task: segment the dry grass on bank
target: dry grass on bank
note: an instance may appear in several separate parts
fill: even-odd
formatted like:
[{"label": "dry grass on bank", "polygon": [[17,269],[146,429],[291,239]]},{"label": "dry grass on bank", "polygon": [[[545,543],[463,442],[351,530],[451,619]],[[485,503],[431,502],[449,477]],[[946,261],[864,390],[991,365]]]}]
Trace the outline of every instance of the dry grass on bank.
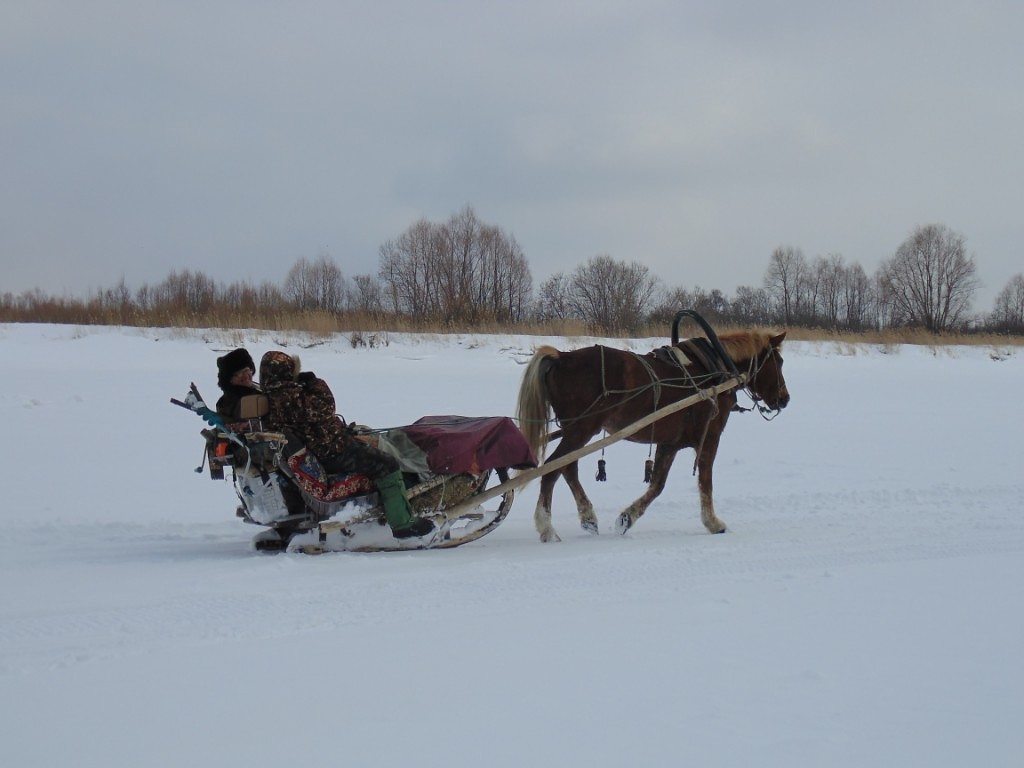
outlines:
[{"label": "dry grass on bank", "polygon": [[788,333],[787,338],[793,340],[830,342],[856,344],[873,344],[885,346],[904,345],[937,346],[971,345],[976,346],[1024,346],[1024,337],[1004,334],[984,333],[973,334],[959,333],[947,333],[937,334],[921,329],[902,328],[854,333],[838,332],[821,329],[792,328]]},{"label": "dry grass on bank", "polygon": [[[33,322],[76,325],[117,325],[179,329],[183,333],[211,330],[243,344],[251,331],[265,331],[305,335],[314,340],[326,338],[335,334],[348,334],[357,345],[374,335],[385,338],[388,334],[407,333],[446,335],[457,334],[548,336],[576,339],[610,336],[595,330],[576,320],[516,324],[482,323],[469,327],[448,323],[424,323],[390,315],[347,313],[340,316],[325,312],[283,312],[213,313],[209,316],[162,313],[158,316],[117,316],[101,313],[88,316],[66,316],[56,313],[54,317]],[[901,328],[878,331],[850,332],[811,328],[794,327],[789,329],[787,339],[795,341],[830,342],[842,345],[852,344],[947,346],[952,345],[999,346],[1024,347],[1024,336],[992,333],[952,333],[936,334],[920,329]],[[621,336],[632,338],[670,338],[671,328],[652,326]],[[684,337],[700,333],[696,325],[687,322],[680,325],[680,334]],[[721,333],[738,328],[729,324],[713,323],[715,330]],[[0,317],[2,322],[22,322],[8,317]]]}]

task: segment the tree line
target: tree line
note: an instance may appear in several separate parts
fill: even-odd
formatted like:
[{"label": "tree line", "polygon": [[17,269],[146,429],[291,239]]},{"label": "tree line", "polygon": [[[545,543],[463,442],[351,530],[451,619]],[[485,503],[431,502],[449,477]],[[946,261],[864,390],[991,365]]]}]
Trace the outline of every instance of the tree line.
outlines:
[{"label": "tree line", "polygon": [[469,206],[442,222],[418,221],[396,238],[380,246],[377,273],[346,275],[329,254],[296,260],[282,283],[217,282],[201,272],[186,270],[169,274],[160,284],[130,290],[124,281],[84,298],[51,297],[38,290],[0,295],[0,320],[8,322],[57,322],[168,326],[281,327],[297,314],[312,314],[387,327],[400,320],[405,327],[464,329],[484,328],[561,327],[572,322],[601,335],[628,335],[667,325],[680,308],[693,308],[718,324],[821,328],[843,333],[900,328],[920,328],[934,333],[979,331],[1024,334],[1024,273],[1014,276],[1001,291],[990,314],[973,314],[971,304],[978,287],[976,260],[966,252],[965,238],[939,223],[916,227],[872,276],[837,253],[808,259],[797,246],[778,246],[769,255],[761,285],[739,285],[731,296],[719,290],[667,285],[644,265],[598,254],[571,271],[553,274],[534,290],[529,262],[515,238],[499,227],[481,221]]}]

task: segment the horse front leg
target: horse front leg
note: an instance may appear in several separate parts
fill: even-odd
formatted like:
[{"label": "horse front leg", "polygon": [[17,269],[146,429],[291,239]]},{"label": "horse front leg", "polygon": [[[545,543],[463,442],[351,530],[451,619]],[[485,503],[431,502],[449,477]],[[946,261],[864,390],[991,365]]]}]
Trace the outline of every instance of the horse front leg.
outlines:
[{"label": "horse front leg", "polygon": [[713,467],[718,448],[719,435],[708,434],[701,453],[697,458],[698,478],[698,485],[701,508],[701,520],[707,530],[711,533],[716,534],[725,532],[727,528],[726,524],[716,515],[713,500]]},{"label": "horse front leg", "polygon": [[579,480],[578,461],[564,467],[563,472],[566,482],[569,486],[575,500],[581,527],[585,531],[595,535],[599,533],[598,522],[591,502]]},{"label": "horse front leg", "polygon": [[659,444],[656,449],[650,484],[646,492],[626,508],[618,517],[616,521],[616,531],[620,534],[625,534],[645,512],[651,502],[661,494],[664,489],[669,471],[679,448],[674,447],[670,448]]}]

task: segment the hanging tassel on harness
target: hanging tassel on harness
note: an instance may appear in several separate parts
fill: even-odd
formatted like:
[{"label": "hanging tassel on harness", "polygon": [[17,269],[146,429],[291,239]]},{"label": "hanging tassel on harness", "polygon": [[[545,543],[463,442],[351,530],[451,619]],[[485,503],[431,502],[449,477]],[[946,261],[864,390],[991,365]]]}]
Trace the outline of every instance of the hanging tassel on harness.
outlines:
[{"label": "hanging tassel on harness", "polygon": [[598,461],[598,468],[594,479],[597,481],[603,482],[607,480],[606,469],[606,462],[604,458],[604,450],[602,447],[601,456]]},{"label": "hanging tassel on harness", "polygon": [[648,458],[645,462],[644,469],[644,483],[648,484],[652,481],[654,463],[651,457],[653,448],[653,432],[652,435],[652,442],[649,448]]}]

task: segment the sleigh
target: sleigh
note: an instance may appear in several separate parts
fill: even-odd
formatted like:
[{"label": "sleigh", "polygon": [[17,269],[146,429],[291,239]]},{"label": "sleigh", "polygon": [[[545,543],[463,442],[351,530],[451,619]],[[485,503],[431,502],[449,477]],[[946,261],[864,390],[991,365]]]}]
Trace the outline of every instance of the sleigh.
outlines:
[{"label": "sleigh", "polygon": [[[266,398],[254,400],[243,424],[224,425],[204,404],[194,384],[185,401],[171,401],[201,414],[216,429],[205,431],[212,476],[223,478],[229,465],[240,500],[239,517],[269,527],[257,540],[256,547],[309,551],[374,551],[453,547],[472,541],[495,529],[507,515],[515,491],[535,479],[541,479],[541,494],[534,516],[542,541],[560,540],[550,523],[551,489],[563,471],[576,499],[582,528],[591,533],[598,533],[593,507],[578,480],[578,460],[621,440],[658,445],[645,493],[618,516],[615,530],[625,534],[662,490],[676,451],[693,446],[701,496],[701,518],[709,532],[720,533],[727,528],[715,515],[711,493],[711,473],[719,437],[730,412],[752,410],[738,407],[735,393],[742,386],[764,418],[771,420],[790,402],[779,349],[786,335],[754,330],[734,332],[720,338],[695,310],[680,310],[672,322],[671,344],[643,356],[599,346],[564,353],[547,345],[535,351],[521,383],[517,417],[522,433],[510,418],[429,417],[385,435],[367,429],[362,436],[392,444],[413,443],[421,454],[418,461],[394,448],[389,452],[404,460],[408,495],[416,515],[433,520],[438,530],[428,539],[395,540],[388,532],[375,494],[367,489],[368,478],[327,476],[316,460],[286,435],[261,431]],[[575,360],[561,386],[561,402],[553,403],[545,389],[559,358]],[[704,338],[679,340],[679,323],[689,317],[707,334]],[[536,465],[547,441],[559,438],[561,443],[541,467]],[[548,433],[551,411],[562,428]],[[695,409],[684,422],[676,418],[689,408]],[[603,428],[606,437],[588,443]],[[524,470],[510,478],[509,469]]]},{"label": "sleigh", "polygon": [[495,486],[508,484],[511,470],[536,467],[535,456],[511,418],[502,417],[429,416],[411,425],[384,430],[355,427],[352,435],[396,457],[406,482],[406,490],[413,513],[434,523],[435,531],[421,538],[395,539],[388,525],[372,478],[359,474],[334,475],[327,473],[317,457],[293,435],[264,429],[267,397],[255,394],[242,399],[240,420],[228,423],[208,408],[193,383],[186,398],[170,401],[202,416],[210,426],[201,433],[205,441],[204,462],[212,479],[224,480],[229,473],[240,503],[235,514],[244,521],[264,528],[252,540],[256,550],[316,553],[331,551],[369,552],[452,548],[479,539],[497,528],[509,513],[515,492],[509,486],[494,494]]}]

